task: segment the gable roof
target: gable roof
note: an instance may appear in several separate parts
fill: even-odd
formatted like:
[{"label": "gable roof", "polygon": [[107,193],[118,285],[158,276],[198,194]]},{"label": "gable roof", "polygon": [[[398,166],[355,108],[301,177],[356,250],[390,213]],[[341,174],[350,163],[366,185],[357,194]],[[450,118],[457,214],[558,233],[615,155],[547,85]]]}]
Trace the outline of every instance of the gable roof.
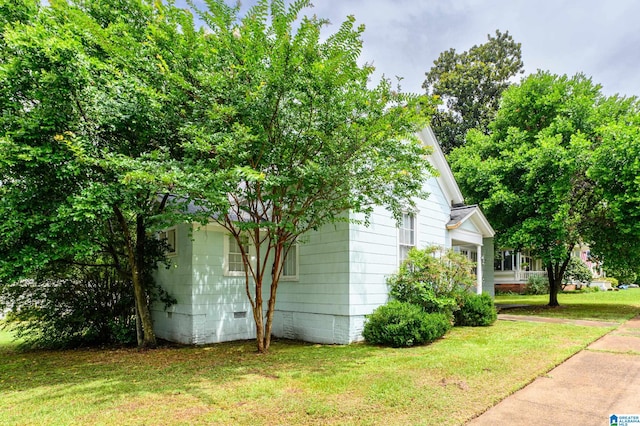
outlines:
[{"label": "gable roof", "polygon": [[429,146],[433,149],[433,153],[429,157],[430,164],[440,172],[436,179],[438,183],[451,207],[450,219],[446,226],[447,230],[451,230],[459,228],[465,221],[470,220],[473,224],[484,237],[493,237],[495,232],[481,210],[478,205],[465,205],[463,196],[461,192],[450,167],[433,131],[429,126],[418,133],[418,136],[424,145]]},{"label": "gable roof", "polygon": [[495,232],[482,212],[478,205],[469,205],[465,206],[455,207],[451,209],[450,219],[446,226],[448,230],[458,229],[465,221],[470,220],[485,238],[494,236]]},{"label": "gable roof", "polygon": [[434,152],[428,157],[429,161],[435,169],[439,171],[439,176],[437,176],[437,180],[450,206],[464,205],[464,198],[456,182],[450,167],[431,128],[427,127],[418,133],[418,136],[424,145],[431,147]]}]

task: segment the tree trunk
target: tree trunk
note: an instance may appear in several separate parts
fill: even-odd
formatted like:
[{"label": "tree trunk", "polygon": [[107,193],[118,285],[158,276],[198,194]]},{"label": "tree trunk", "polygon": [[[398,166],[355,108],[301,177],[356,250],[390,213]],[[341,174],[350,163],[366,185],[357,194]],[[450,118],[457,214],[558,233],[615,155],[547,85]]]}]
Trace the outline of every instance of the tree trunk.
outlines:
[{"label": "tree trunk", "polygon": [[142,347],[144,339],[144,335],[142,327],[142,323],[141,318],[139,313],[137,299],[134,298],[135,318],[136,333],[137,343],[138,347]]},{"label": "tree trunk", "polygon": [[553,307],[560,306],[558,300],[558,293],[562,287],[562,283],[567,266],[569,262],[573,245],[571,245],[567,255],[562,264],[550,262],[547,265],[547,271],[549,282],[549,301],[548,306]]},{"label": "tree trunk", "polygon": [[548,306],[552,307],[556,307],[559,306],[558,298],[559,286],[555,279],[555,277],[551,278],[550,277],[549,288],[549,301]]},{"label": "tree trunk", "polygon": [[[262,306],[262,302],[261,297],[258,304],[258,298],[256,298],[256,302],[253,308],[253,312],[254,320],[256,327],[256,336],[257,350],[261,353],[265,353],[266,349],[264,345],[264,326]],[[256,289],[257,291],[257,284]]]},{"label": "tree trunk", "polygon": [[[147,299],[142,280],[139,260],[131,238],[131,234],[126,220],[118,207],[114,205],[113,209],[124,237],[125,246],[131,270],[131,275],[134,292],[135,301],[137,308],[136,310],[139,315],[142,324],[143,336],[141,347],[146,348],[152,348],[156,346],[156,339]],[[136,233],[139,233],[137,228]]]},{"label": "tree trunk", "polygon": [[272,269],[270,296],[268,303],[267,317],[266,322],[266,327],[264,339],[264,347],[265,353],[270,348],[272,327],[275,308],[277,290],[283,262],[281,261],[283,248],[280,244],[275,248],[274,263]]}]

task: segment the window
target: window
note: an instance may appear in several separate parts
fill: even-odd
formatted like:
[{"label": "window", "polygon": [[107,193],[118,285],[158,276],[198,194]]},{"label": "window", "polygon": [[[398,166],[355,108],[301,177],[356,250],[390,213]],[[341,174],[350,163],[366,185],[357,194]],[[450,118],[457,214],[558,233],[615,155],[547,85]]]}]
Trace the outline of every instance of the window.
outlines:
[{"label": "window", "polygon": [[402,263],[407,257],[409,251],[416,246],[416,218],[414,213],[403,213],[399,231],[399,236],[398,240],[399,246],[399,262]]},{"label": "window", "polygon": [[[234,276],[244,276],[245,272],[245,268],[243,260],[241,247],[236,239],[233,235],[227,235],[225,241],[225,275]],[[242,247],[243,247],[245,254],[249,255],[249,246],[248,237],[244,236],[241,236]]]},{"label": "window", "polygon": [[298,245],[294,243],[290,248],[283,262],[281,277],[282,280],[298,280]]},{"label": "window", "polygon": [[176,237],[176,228],[174,227],[158,233],[158,239],[165,242],[167,246],[166,249],[166,255],[173,255],[177,254]]},{"label": "window", "polygon": [[514,269],[515,252],[508,250],[504,250],[506,251],[501,251],[497,252],[494,263],[494,270],[499,271],[510,271]]}]

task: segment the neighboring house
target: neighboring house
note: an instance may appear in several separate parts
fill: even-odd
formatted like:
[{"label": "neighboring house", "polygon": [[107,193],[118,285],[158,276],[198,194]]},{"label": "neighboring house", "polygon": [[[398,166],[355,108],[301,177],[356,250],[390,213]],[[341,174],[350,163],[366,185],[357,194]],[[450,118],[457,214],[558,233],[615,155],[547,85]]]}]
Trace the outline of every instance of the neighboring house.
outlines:
[{"label": "neighboring house", "polygon": [[[279,286],[273,328],[273,336],[330,344],[345,344],[360,340],[366,315],[388,301],[387,277],[396,272],[400,263],[410,248],[434,245],[456,249],[477,263],[477,292],[493,293],[493,229],[477,206],[464,206],[463,198],[431,129],[426,129],[419,134],[422,141],[435,149],[429,160],[440,173],[426,182],[425,189],[430,194],[427,199],[416,200],[416,210],[405,212],[400,227],[385,208],[375,208],[368,226],[346,223],[330,225],[309,234],[288,254]],[[177,303],[167,309],[159,303],[151,308],[157,337],[177,342],[201,344],[255,338],[255,328],[250,305],[245,292],[243,265],[238,245],[223,228],[213,224],[203,227],[181,224],[164,231],[163,237],[170,243],[172,267],[157,271],[157,282],[177,299]]]},{"label": "neighboring house", "polygon": [[[495,293],[515,292],[519,293],[523,292],[530,277],[535,275],[540,276],[547,277],[547,272],[541,260],[534,257],[526,250],[520,251],[516,251],[509,249],[497,250],[494,256],[494,269]],[[591,259],[589,247],[585,245],[577,245],[570,255],[582,259],[590,269],[594,280],[603,276],[601,264]]]}]

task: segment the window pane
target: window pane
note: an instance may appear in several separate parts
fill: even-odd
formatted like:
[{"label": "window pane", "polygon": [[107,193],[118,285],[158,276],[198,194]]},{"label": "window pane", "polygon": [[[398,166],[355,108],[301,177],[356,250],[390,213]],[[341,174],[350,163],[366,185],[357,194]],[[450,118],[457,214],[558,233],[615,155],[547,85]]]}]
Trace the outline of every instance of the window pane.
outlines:
[{"label": "window pane", "polygon": [[283,263],[282,277],[283,276],[293,277],[297,276],[297,257],[298,253],[296,244],[290,248],[288,253]]},{"label": "window pane", "polygon": [[[243,261],[242,256],[242,252],[238,243],[235,238],[231,235],[228,236],[229,240],[228,267],[229,272],[242,272],[245,270]],[[243,245],[246,254],[248,251],[248,247],[247,240],[243,237]]]},{"label": "window pane", "polygon": [[409,251],[416,246],[416,219],[414,214],[407,213],[403,213],[402,217],[401,226],[398,233],[399,237],[399,259],[400,263],[406,259]]}]

